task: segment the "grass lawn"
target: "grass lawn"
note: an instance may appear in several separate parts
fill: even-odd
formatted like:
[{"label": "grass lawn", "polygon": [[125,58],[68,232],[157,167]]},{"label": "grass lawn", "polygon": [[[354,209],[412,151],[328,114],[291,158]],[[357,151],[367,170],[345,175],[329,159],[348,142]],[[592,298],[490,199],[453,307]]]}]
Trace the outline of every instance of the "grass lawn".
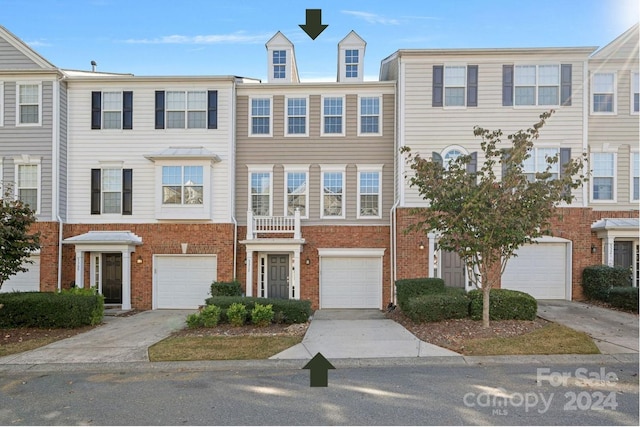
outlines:
[{"label": "grass lawn", "polygon": [[170,337],[156,344],[149,348],[149,357],[152,362],[165,361],[225,360],[266,359],[302,341],[303,336],[239,336],[216,336],[186,337],[182,336]]},{"label": "grass lawn", "polygon": [[586,334],[558,324],[552,323],[542,328],[526,334],[507,338],[497,338],[471,339],[465,343],[465,354],[477,356],[499,355],[560,354],[600,354],[599,350],[590,337]]}]

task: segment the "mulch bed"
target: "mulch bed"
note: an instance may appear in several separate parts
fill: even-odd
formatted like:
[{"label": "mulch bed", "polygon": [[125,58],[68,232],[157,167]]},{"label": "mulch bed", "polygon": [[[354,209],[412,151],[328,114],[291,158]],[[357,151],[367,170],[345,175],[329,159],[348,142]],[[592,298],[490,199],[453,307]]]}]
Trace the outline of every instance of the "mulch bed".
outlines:
[{"label": "mulch bed", "polygon": [[0,329],[0,343],[3,344],[19,343],[30,340],[42,338],[53,338],[57,340],[68,338],[92,329],[96,326],[86,326],[79,328],[72,329],[56,328],[14,328]]}]

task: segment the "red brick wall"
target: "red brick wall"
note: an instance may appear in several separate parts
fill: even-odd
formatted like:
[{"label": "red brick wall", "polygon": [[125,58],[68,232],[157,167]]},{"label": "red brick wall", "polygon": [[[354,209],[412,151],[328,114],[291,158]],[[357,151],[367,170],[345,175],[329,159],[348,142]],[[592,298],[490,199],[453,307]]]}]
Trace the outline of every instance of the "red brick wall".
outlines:
[{"label": "red brick wall", "polygon": [[[410,214],[410,210],[405,208],[396,210],[396,270],[397,279],[402,279],[422,277],[428,277],[429,241],[425,232],[407,232],[407,227],[417,221],[416,217]],[[420,244],[424,244],[424,249],[420,249]]]},{"label": "red brick wall", "polygon": [[[188,254],[217,254],[217,279],[223,281],[229,281],[233,279],[233,251],[234,229],[233,224],[207,224],[67,224],[64,228],[64,239],[75,236],[91,231],[130,231],[142,238],[143,244],[137,247],[131,259],[131,299],[132,307],[143,310],[152,309],[152,292],[153,269],[152,255],[157,254],[182,254],[181,243],[188,243]],[[63,250],[63,284],[67,287],[75,278],[75,246],[65,244]],[[88,258],[85,258],[85,284],[89,284],[88,269]],[[143,258],[143,264],[135,263],[139,255]]]},{"label": "red brick wall", "polygon": [[30,233],[35,232],[40,232],[40,290],[49,292],[57,290],[58,262],[58,243],[59,223],[55,222],[35,222],[29,230]]}]

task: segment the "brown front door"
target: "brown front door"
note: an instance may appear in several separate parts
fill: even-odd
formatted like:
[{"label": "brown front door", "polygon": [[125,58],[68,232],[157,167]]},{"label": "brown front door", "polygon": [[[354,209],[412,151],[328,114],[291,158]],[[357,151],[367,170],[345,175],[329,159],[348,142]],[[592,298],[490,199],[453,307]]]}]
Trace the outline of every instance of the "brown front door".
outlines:
[{"label": "brown front door", "polygon": [[454,287],[465,288],[465,266],[458,254],[454,252],[443,251],[441,251],[442,274],[442,278],[444,281],[446,286]]},{"label": "brown front door", "polygon": [[289,274],[289,256],[280,254],[276,255],[268,255],[268,297],[272,298],[289,299],[289,282],[288,278]]},{"label": "brown front door", "polygon": [[122,304],[122,253],[103,253],[102,292],[105,298],[105,303],[110,304]]}]

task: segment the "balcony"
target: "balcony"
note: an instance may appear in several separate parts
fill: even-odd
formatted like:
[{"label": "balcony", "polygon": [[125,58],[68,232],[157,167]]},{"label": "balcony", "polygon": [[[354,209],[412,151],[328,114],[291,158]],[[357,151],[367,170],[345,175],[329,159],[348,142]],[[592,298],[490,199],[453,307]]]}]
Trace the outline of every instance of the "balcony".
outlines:
[{"label": "balcony", "polygon": [[263,238],[286,238],[285,236],[289,235],[296,240],[301,240],[301,230],[300,211],[296,209],[293,217],[285,216],[254,216],[252,211],[247,211],[247,231],[246,240],[253,240]]}]

